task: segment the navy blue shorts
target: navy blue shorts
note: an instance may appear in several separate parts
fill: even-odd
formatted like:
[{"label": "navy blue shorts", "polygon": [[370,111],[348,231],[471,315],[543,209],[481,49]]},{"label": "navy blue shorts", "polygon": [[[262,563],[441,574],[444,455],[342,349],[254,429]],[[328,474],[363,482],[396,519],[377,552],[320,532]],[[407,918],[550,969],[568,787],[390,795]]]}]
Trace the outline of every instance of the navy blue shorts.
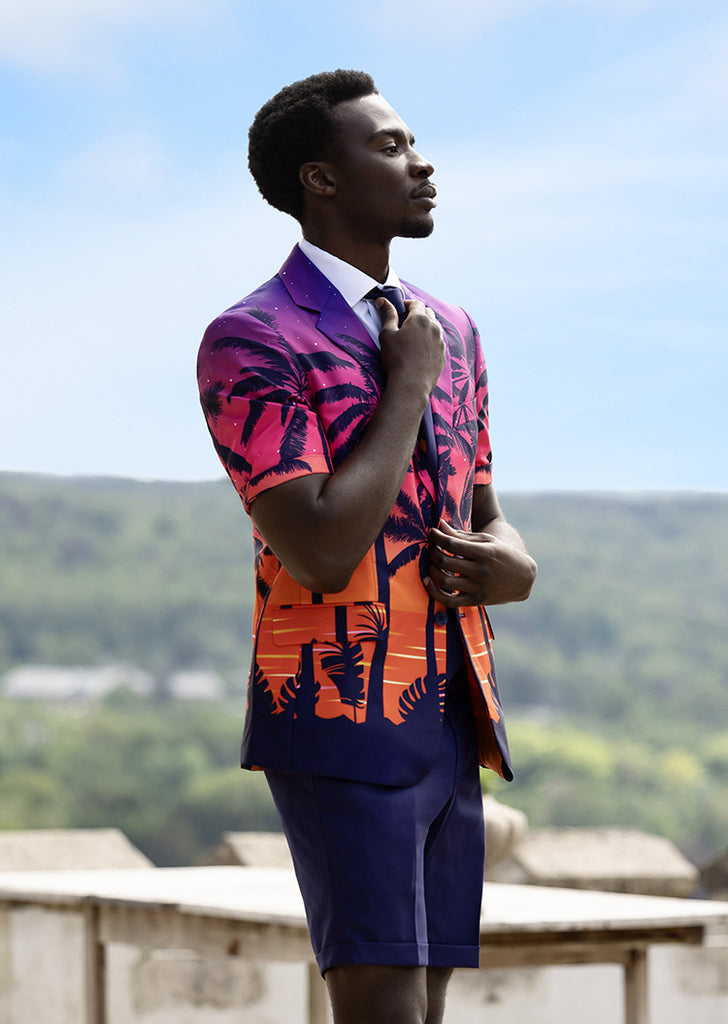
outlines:
[{"label": "navy blue shorts", "polygon": [[304,773],[270,770],[265,772],[287,838],[304,901],[313,948],[321,973],[336,965],[356,963],[476,968],[479,964],[479,924],[485,852],[483,814],[476,738],[470,699],[462,672],[448,684],[440,750],[436,763],[422,781],[412,787],[387,787]]}]

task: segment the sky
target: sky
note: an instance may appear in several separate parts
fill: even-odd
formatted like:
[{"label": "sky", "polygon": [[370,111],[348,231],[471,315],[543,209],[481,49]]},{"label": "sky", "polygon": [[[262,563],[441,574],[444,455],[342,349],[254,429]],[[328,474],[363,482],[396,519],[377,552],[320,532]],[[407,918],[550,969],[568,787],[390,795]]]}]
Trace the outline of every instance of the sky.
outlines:
[{"label": "sky", "polygon": [[499,490],[727,490],[728,275],[728,6],[721,0],[375,0],[370,3],[259,0],[0,0],[0,334],[4,371],[0,380],[0,470],[178,480],[214,479],[222,476],[198,407],[195,376],[196,347],[209,320],[275,273],[299,236],[298,225],[262,201],[246,169],[246,131],[257,109],[284,84],[335,67],[364,68],[415,133],[418,148],[434,165],[439,194],[435,233],[428,240],[395,240],[391,262],[401,277],[467,309],[480,327],[490,376],[495,482]]}]

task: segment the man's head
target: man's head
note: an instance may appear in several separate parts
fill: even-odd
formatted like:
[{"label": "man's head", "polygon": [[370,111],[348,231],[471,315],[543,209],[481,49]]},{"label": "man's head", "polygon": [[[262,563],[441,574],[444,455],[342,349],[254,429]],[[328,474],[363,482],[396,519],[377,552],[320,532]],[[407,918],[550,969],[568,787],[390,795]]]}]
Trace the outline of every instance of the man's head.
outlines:
[{"label": "man's head", "polygon": [[314,75],[283,88],[258,111],[249,132],[248,164],[252,175],[262,195],[271,205],[301,221],[304,213],[303,189],[299,177],[299,168],[308,161],[336,157],[339,131],[333,112],[340,103],[377,93],[372,76],[360,71],[338,70]]},{"label": "man's head", "polygon": [[250,130],[249,166],[262,194],[273,206],[297,218],[307,239],[354,263],[353,250],[374,246],[380,252],[387,250],[393,236],[425,237],[432,232],[436,190],[429,179],[434,169],[414,148],[415,139],[407,125],[376,89],[370,76],[361,72],[340,71],[313,76],[280,91],[258,114]]}]

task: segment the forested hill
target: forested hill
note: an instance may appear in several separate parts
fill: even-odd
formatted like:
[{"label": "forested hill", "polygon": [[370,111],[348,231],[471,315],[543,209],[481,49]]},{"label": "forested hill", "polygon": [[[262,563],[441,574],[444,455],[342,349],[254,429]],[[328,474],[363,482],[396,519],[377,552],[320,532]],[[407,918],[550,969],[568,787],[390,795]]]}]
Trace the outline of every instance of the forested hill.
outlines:
[{"label": "forested hill", "polygon": [[[656,729],[681,734],[728,725],[728,495],[633,495],[567,494],[501,495],[506,516],[520,529],[541,568],[535,591],[527,603],[492,610],[506,704],[542,715],[595,719],[605,725],[629,726],[638,734]],[[233,683],[244,673],[249,650],[252,556],[249,523],[239,500],[227,481],[204,483],[139,482],[112,478],[69,478],[0,474],[0,673],[19,663],[92,664],[111,658],[127,661],[158,674],[190,666],[213,666]]]},{"label": "forested hill", "polygon": [[[608,822],[642,825],[706,850],[728,840],[728,628],[728,495],[617,495],[571,494],[500,495],[505,513],[524,535],[541,571],[529,602],[493,610],[501,688],[509,717],[518,781],[506,790],[508,801],[525,807],[533,823],[582,824]],[[249,657],[252,557],[249,525],[240,502],[228,482],[185,484],[0,474],[0,673],[22,663],[93,665],[110,658],[131,663],[160,677],[175,669],[204,665],[223,674],[237,698],[232,729],[238,733],[240,697]],[[235,740],[223,763],[233,765]]]},{"label": "forested hill", "polygon": [[248,518],[232,487],[225,481],[197,484],[143,482],[114,478],[61,478],[30,475],[0,474],[0,555],[3,581],[0,593],[0,672],[17,663],[90,664],[109,658],[130,662],[159,675],[176,668],[201,665],[215,667],[227,677],[239,673],[249,650],[251,603],[252,544]]},{"label": "forested hill", "polygon": [[540,566],[537,588],[526,604],[495,609],[492,616],[501,640],[501,660],[511,702],[540,707],[554,716],[566,713],[623,728],[627,723],[635,736],[667,734],[677,738],[728,727],[728,495],[683,494],[608,497],[603,495],[559,494],[503,497],[506,514],[518,526]]}]

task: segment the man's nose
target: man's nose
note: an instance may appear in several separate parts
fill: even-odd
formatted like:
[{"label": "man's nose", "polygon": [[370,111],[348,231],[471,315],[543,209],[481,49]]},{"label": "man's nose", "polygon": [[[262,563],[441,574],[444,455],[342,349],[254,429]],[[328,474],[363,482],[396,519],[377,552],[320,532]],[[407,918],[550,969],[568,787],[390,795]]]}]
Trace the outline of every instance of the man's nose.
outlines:
[{"label": "man's nose", "polygon": [[425,158],[415,151],[413,154],[413,159],[411,167],[411,174],[416,177],[427,178],[431,176],[434,172],[434,167]]}]

